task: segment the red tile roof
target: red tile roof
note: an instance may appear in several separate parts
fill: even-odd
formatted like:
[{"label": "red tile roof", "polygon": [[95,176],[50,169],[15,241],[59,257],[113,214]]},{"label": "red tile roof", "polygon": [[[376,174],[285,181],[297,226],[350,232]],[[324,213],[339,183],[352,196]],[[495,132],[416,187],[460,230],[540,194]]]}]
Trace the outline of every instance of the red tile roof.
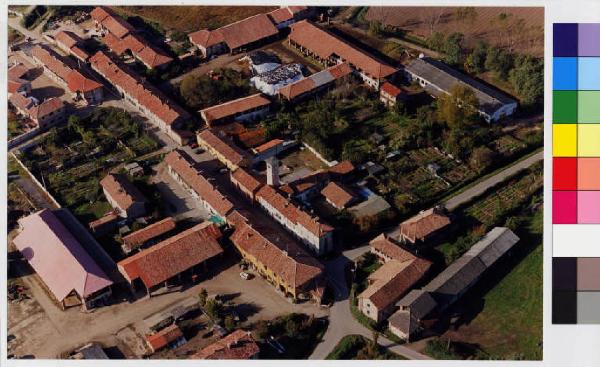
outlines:
[{"label": "red tile roof", "polygon": [[371,240],[369,244],[372,249],[374,249],[383,254],[391,259],[403,262],[414,259],[415,257],[412,253],[406,250],[389,240],[385,234],[381,234],[372,240]]},{"label": "red tile roof", "polygon": [[288,21],[293,19],[293,14],[290,9],[286,7],[283,7],[272,11],[266,14],[272,19],[272,20],[275,24],[284,23],[282,22]]},{"label": "red tile roof", "polygon": [[122,238],[123,242],[123,246],[130,251],[155,238],[175,229],[176,224],[172,217],[168,217],[163,219],[131,233],[127,235]]},{"label": "red tile roof", "polygon": [[173,59],[166,55],[162,50],[158,49],[149,43],[147,40],[140,36],[135,34],[128,34],[125,38],[121,39],[109,33],[103,38],[104,42],[112,51],[118,55],[121,55],[128,50],[136,57],[142,61],[148,68],[155,68],[170,63]]},{"label": "red tile roof", "polygon": [[70,31],[62,31],[62,30],[56,34],[54,38],[58,42],[70,49],[81,41],[81,38],[74,33]]},{"label": "red tile roof", "polygon": [[19,220],[19,224],[22,230],[12,241],[43,281],[57,301],[61,301],[74,291],[81,297],[87,297],[110,286],[112,282],[81,244],[54,212],[48,209],[44,209]]},{"label": "red tile roof", "polygon": [[102,6],[98,6],[93,9],[90,13],[91,18],[97,22],[101,22],[113,14],[115,13],[107,7]]},{"label": "red tile roof", "polygon": [[200,110],[200,112],[205,121],[210,125],[214,121],[233,116],[239,113],[243,113],[251,110],[270,105],[271,101],[259,93],[253,95],[233,100],[217,105]]},{"label": "red tile roof", "polygon": [[[410,290],[412,286],[422,278],[431,266],[431,262],[424,259],[413,257],[413,259],[403,263],[394,260],[385,264],[368,278],[377,278],[364,292],[359,295],[359,298],[369,298],[378,310],[382,310],[387,308]],[[386,273],[379,279],[377,279],[382,273]]]},{"label": "red tile roof", "polygon": [[438,212],[435,208],[431,208],[431,209],[424,211],[405,221],[400,224],[400,229],[401,233],[406,239],[412,243],[414,243],[418,240],[422,240],[429,235],[450,224],[450,218]]},{"label": "red tile roof", "polygon": [[190,41],[195,44],[196,44],[205,48],[215,45],[219,43],[224,42],[223,34],[219,29],[211,31],[204,29],[193,33],[189,34]]},{"label": "red tile roof", "polygon": [[339,184],[334,182],[330,182],[321,192],[322,195],[337,208],[343,208],[347,205],[354,199],[354,195],[347,190]]},{"label": "red tile roof", "polygon": [[274,139],[252,149],[257,153],[262,153],[266,151],[284,143],[284,141],[280,139]]},{"label": "red tile roof", "polygon": [[106,28],[109,32],[113,34],[117,37],[122,39],[130,33],[134,32],[134,28],[126,21],[118,15],[114,13],[112,13],[101,21],[102,26]]},{"label": "red tile roof", "polygon": [[334,231],[332,227],[326,224],[320,222],[318,218],[314,218],[309,214],[299,208],[279,193],[272,186],[264,185],[257,193],[257,198],[261,198],[275,208],[275,209],[291,222],[301,226],[319,238],[327,233]]},{"label": "red tile roof", "polygon": [[312,92],[320,87],[334,82],[338,79],[351,74],[352,70],[347,63],[342,63],[330,67],[322,71],[316,73],[310,76],[289,84],[279,89],[278,93],[282,96],[289,100],[292,100],[306,93]]},{"label": "red tile roof", "polygon": [[88,60],[90,56],[88,53],[78,46],[75,46],[70,49],[70,51],[71,53],[81,59],[86,61]]},{"label": "red tile roof", "polygon": [[21,110],[29,112],[29,110],[33,105],[33,101],[30,99],[18,93],[13,93],[9,98],[9,102],[16,108]]},{"label": "red tile roof", "polygon": [[41,119],[50,114],[63,108],[64,108],[64,104],[62,100],[58,98],[54,97],[41,102],[39,105],[31,107],[29,110],[29,114],[31,118],[36,119]]},{"label": "red tile roof", "polygon": [[232,179],[236,181],[239,185],[249,192],[255,193],[263,184],[251,174],[242,168],[239,168],[232,172]]},{"label": "red tile roof", "polygon": [[209,129],[204,129],[197,135],[198,137],[199,143],[203,143],[218,152],[230,162],[235,165],[241,165],[247,157],[247,154],[231,144],[225,140],[220,138]]},{"label": "red tile roof", "polygon": [[30,83],[29,81],[22,79],[8,79],[7,84],[8,93],[16,93],[21,87]]},{"label": "red tile roof", "polygon": [[159,284],[190,268],[222,253],[222,249],[218,242],[221,235],[219,228],[214,224],[209,224],[205,222],[197,225],[123,260],[118,263],[119,270],[131,281],[138,278],[149,288]]},{"label": "red tile roof", "polygon": [[278,34],[279,32],[270,19],[266,14],[258,14],[239,21],[225,26],[218,29],[222,34],[225,42],[230,49],[235,49],[264,39]]},{"label": "red tile roof", "polygon": [[71,93],[82,92],[87,92],[102,88],[101,84],[83,75],[78,71],[66,65],[58,54],[48,48],[39,45],[34,47],[31,51],[32,56],[48,68],[51,72],[55,74],[65,82]]},{"label": "red tile roof", "polygon": [[333,166],[328,169],[328,172],[339,175],[346,175],[352,173],[355,169],[354,165],[350,162],[350,161],[347,160],[340,162]]},{"label": "red tile roof", "polygon": [[383,92],[384,92],[393,97],[396,97],[402,93],[402,90],[398,87],[388,82],[387,82],[382,85],[381,90]]},{"label": "red tile roof", "polygon": [[178,150],[174,150],[165,157],[164,162],[172,168],[186,183],[189,186],[221,216],[225,217],[234,207],[233,203],[226,198],[222,193],[205,178],[202,175],[194,166],[194,161],[184,151]]},{"label": "red tile roof", "polygon": [[119,218],[118,214],[114,211],[110,211],[98,219],[92,221],[88,223],[89,228],[93,231],[104,225],[112,222],[118,219],[120,219]]},{"label": "red tile roof", "polygon": [[150,111],[167,125],[171,125],[180,119],[185,119],[189,118],[189,114],[167,97],[160,91],[145,81],[141,79],[126,68],[117,64],[101,51],[99,51],[90,58],[92,68],[104,76],[108,81],[124,90],[135,99],[143,106]]},{"label": "red tile roof", "polygon": [[250,359],[256,356],[260,351],[259,347],[252,337],[251,333],[240,329],[237,329],[225,337],[207,346],[193,356],[192,359],[228,360],[237,360]]},{"label": "red tile roof", "polygon": [[12,66],[8,69],[8,79],[20,79],[24,77],[29,71],[29,70],[23,63],[19,63]]},{"label": "red tile roof", "polygon": [[116,174],[110,173],[99,182],[102,187],[118,205],[121,209],[125,211],[135,203],[144,203],[148,201],[144,196],[127,178],[127,177],[121,174]]},{"label": "red tile roof", "polygon": [[291,287],[297,289],[309,285],[323,274],[323,266],[296,242],[278,230],[252,222],[249,217],[242,215],[239,211],[235,211],[227,217],[228,222],[234,224],[235,229],[230,239],[235,246],[264,265]]},{"label": "red tile roof", "polygon": [[183,337],[183,333],[179,327],[175,324],[173,324],[153,334],[144,336],[146,340],[151,347],[153,351],[157,351],[165,347],[170,343],[175,341],[178,339]]},{"label": "red tile roof", "polygon": [[377,60],[367,53],[352,46],[343,40],[307,21],[303,20],[294,24],[290,25],[291,31],[289,38],[294,42],[310,50],[323,59],[328,59],[334,55],[341,57],[346,62],[350,63],[353,67],[361,70],[370,76],[377,79],[384,78],[396,72],[396,69]]}]

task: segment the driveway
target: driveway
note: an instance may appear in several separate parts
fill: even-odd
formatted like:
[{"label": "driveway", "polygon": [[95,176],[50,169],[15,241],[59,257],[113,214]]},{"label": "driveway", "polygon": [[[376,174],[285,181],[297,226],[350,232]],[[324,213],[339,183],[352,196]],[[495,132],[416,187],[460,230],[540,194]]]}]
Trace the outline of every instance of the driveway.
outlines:
[{"label": "driveway", "polygon": [[[354,334],[361,335],[371,340],[373,335],[371,330],[367,328],[355,320],[350,310],[349,297],[349,290],[346,282],[345,269],[347,264],[366,252],[369,246],[364,246],[345,252],[340,256],[326,263],[326,273],[334,292],[334,296],[335,300],[333,305],[330,309],[329,322],[329,326],[322,340],[317,346],[309,358],[315,360],[322,360],[326,358],[328,354],[332,352],[335,347],[344,336]],[[393,352],[409,359],[422,360],[432,359],[403,345],[399,345],[380,335],[378,340],[378,344]]]},{"label": "driveway", "polygon": [[538,162],[543,160],[544,153],[543,150],[509,167],[490,177],[470,188],[458,194],[446,201],[443,205],[450,211],[451,211],[468,202],[480,195],[490,188],[505,180],[518,172],[527,168]]}]

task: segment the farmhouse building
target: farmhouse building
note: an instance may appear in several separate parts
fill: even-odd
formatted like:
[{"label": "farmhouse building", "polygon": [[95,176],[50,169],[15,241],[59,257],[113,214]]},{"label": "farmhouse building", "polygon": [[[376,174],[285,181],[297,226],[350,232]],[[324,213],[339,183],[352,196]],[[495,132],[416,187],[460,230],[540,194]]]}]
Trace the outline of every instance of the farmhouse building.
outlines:
[{"label": "farmhouse building", "polygon": [[268,112],[271,101],[259,93],[250,96],[244,97],[200,110],[200,114],[209,127],[227,122],[235,121],[240,122],[249,122],[265,116]]},{"label": "farmhouse building", "polygon": [[40,129],[45,130],[57,125],[65,120],[66,107],[61,99],[54,97],[39,103],[31,97],[26,97],[19,93],[14,93],[9,97],[9,101],[16,109],[18,114],[32,120]]},{"label": "farmhouse building", "polygon": [[425,210],[401,223],[391,235],[396,240],[402,243],[418,244],[423,242],[435,235],[436,233],[450,224],[450,218],[443,213],[440,208],[432,208],[431,209]]},{"label": "farmhouse building", "polygon": [[150,297],[164,286],[177,285],[187,278],[191,279],[199,272],[208,268],[207,262],[224,252],[218,241],[221,237],[221,232],[215,224],[204,222],[181,232],[155,245],[141,251],[117,263],[118,269],[130,285],[133,291],[144,289]]},{"label": "farmhouse building", "polygon": [[412,60],[405,68],[405,73],[409,80],[418,82],[428,93],[436,97],[442,94],[449,94],[454,87],[458,85],[467,87],[473,91],[478,101],[478,112],[489,122],[495,122],[513,114],[517,107],[517,101],[505,95],[497,89],[490,87],[475,79],[454,69],[440,61],[427,57],[423,57]]},{"label": "farmhouse building", "polygon": [[368,286],[358,297],[358,308],[365,315],[378,323],[388,318],[395,310],[395,303],[411,289],[427,272],[431,266],[431,262],[417,257],[393,243],[383,234],[382,234],[370,242],[371,251],[377,254],[383,260],[384,264],[368,277]]},{"label": "farmhouse building", "polygon": [[20,233],[14,238],[13,243],[36,272],[44,283],[49,292],[62,308],[81,304],[83,309],[87,310],[100,305],[111,296],[111,287],[113,283],[86,248],[92,246],[100,246],[96,241],[88,242],[84,246],[66,223],[54,211],[44,209],[19,220]]},{"label": "farmhouse building", "polygon": [[308,21],[304,20],[290,25],[291,31],[288,38],[289,45],[296,48],[305,55],[311,57],[327,67],[345,62],[349,64],[352,68],[363,81],[373,89],[378,90],[381,84],[387,79],[391,78],[397,71],[397,69],[377,60],[372,56],[361,50],[349,44],[345,41],[313,24]]},{"label": "farmhouse building", "polygon": [[248,198],[251,202],[255,201],[256,194],[260,188],[264,184],[261,182],[245,169],[241,167],[230,173],[230,180],[232,184]]},{"label": "farmhouse building", "polygon": [[405,93],[398,87],[386,81],[382,86],[380,90],[380,100],[387,106],[394,107],[398,101],[405,98]]},{"label": "farmhouse building", "polygon": [[279,32],[267,14],[258,14],[214,30],[209,30],[205,29],[189,34],[189,39],[192,44],[197,47],[202,56],[206,58],[228,52],[233,54],[249,50],[274,39],[278,36]]},{"label": "farmhouse building", "polygon": [[510,229],[502,227],[495,227],[473,246],[462,256],[451,264],[443,271],[420,290],[414,290],[398,302],[399,309],[389,320],[391,331],[399,337],[409,341],[421,328],[421,321],[434,311],[441,313],[454,303],[472,287],[490,267],[512,249],[519,239]]},{"label": "farmhouse building", "polygon": [[321,192],[327,202],[335,208],[341,210],[349,206],[356,200],[356,196],[350,191],[342,185],[335,182],[330,182]]},{"label": "farmhouse building", "polygon": [[253,220],[248,215],[235,210],[228,216],[227,221],[235,228],[230,240],[242,256],[257,272],[282,293],[293,299],[315,299],[320,302],[324,289],[323,266],[296,242],[283,234],[279,231]]},{"label": "farmhouse building", "polygon": [[334,85],[338,80],[342,80],[352,73],[351,67],[346,63],[341,63],[330,67],[293,83],[287,85],[279,89],[278,92],[279,96],[290,102],[297,102],[308,97],[327,89]]},{"label": "farmhouse building", "polygon": [[126,21],[107,7],[96,7],[90,14],[97,27],[104,34],[103,41],[116,55],[121,56],[127,53],[130,54],[145,65],[149,69],[163,69],[169,65],[173,59],[161,50],[154,46],[143,37],[135,32],[135,29]]},{"label": "farmhouse building", "polygon": [[31,54],[36,63],[43,66],[44,71],[48,76],[59,84],[67,87],[72,96],[76,100],[83,100],[89,104],[98,104],[102,102],[103,98],[103,88],[101,84],[96,81],[85,76],[78,71],[65,64],[61,56],[52,50],[46,47],[37,45],[31,50]]},{"label": "farmhouse building", "polygon": [[321,223],[319,218],[312,216],[298,207],[279,193],[276,189],[267,185],[263,185],[256,194],[256,201],[270,216],[281,224],[295,236],[308,246],[310,250],[319,255],[323,255],[332,251],[334,246],[333,239],[333,228],[327,224]]},{"label": "farmhouse building", "polygon": [[226,216],[232,211],[234,207],[233,203],[222,194],[221,191],[203,176],[202,173],[195,168],[193,159],[188,154],[181,150],[174,150],[165,157],[164,161],[168,168],[168,173],[185,189],[210,213],[217,218],[219,222],[225,221]]},{"label": "farmhouse building", "polygon": [[110,173],[100,181],[105,196],[107,200],[122,218],[134,219],[145,215],[147,200],[141,192],[129,181],[125,175]]}]

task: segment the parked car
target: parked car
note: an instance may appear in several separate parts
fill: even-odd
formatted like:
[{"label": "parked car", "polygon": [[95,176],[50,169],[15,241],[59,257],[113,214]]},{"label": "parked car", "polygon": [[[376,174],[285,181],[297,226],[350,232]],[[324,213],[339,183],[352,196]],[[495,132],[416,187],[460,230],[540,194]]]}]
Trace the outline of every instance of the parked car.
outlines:
[{"label": "parked car", "polygon": [[241,272],[240,273],[240,278],[245,279],[243,280],[248,280],[252,278],[251,274],[244,271],[243,271]]}]

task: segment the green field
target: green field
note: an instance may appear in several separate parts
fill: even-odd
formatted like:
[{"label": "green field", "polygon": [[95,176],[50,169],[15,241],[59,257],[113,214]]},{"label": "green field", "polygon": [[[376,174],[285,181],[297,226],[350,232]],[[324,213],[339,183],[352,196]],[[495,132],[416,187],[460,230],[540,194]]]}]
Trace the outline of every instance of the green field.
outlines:
[{"label": "green field", "polygon": [[[454,331],[447,332],[444,337],[456,342],[478,345],[478,350],[474,357],[485,359],[513,359],[540,360],[542,356],[542,336],[543,274],[542,270],[543,256],[542,236],[543,228],[543,211],[540,205],[532,217],[527,218],[515,232],[521,239],[508,264],[502,264],[511,271],[502,278],[486,293],[478,301],[478,289],[474,290],[475,295],[469,296],[468,304],[482,302],[483,308],[469,323]],[[483,283],[491,283],[488,276]]]}]

